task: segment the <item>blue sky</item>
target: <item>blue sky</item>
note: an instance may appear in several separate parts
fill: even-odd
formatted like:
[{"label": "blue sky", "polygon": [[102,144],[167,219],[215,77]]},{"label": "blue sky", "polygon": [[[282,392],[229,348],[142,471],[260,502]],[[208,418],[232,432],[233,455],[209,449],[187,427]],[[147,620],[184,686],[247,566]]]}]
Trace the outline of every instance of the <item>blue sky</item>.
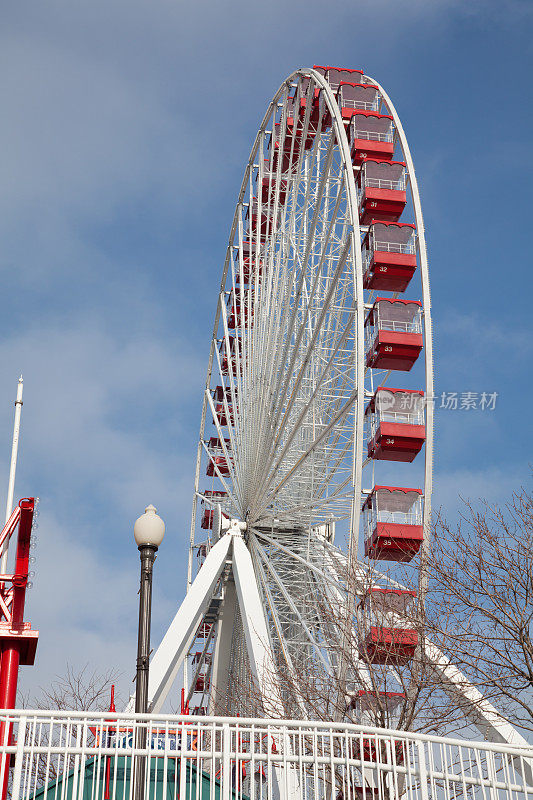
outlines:
[{"label": "blue sky", "polygon": [[532,67],[533,7],[529,1],[361,0],[189,3],[167,0],[94,0],[90,3],[20,0],[3,8],[0,35],[0,100],[4,118],[0,130],[0,263],[4,302],[0,348],[0,446],[0,486],[6,486],[16,379],[24,372],[25,399],[17,494],[41,496],[35,585],[29,596],[29,618],[41,631],[37,667],[24,669],[22,688],[30,691],[70,664],[122,670],[126,692],[135,664],[137,557],[131,526],[148,502],[156,504],[168,527],[155,569],[153,642],[156,646],[183,593],[195,446],[212,320],[229,227],[245,163],[265,106],[283,79],[297,67],[326,63],[363,69],[384,84],[401,116],[410,142],[421,190],[429,248],[436,349],[436,386],[439,391],[499,392],[495,411],[441,411],[437,413],[436,500],[453,518],[461,495],[498,501],[530,478],[531,335],[530,184],[532,179],[530,79]]}]

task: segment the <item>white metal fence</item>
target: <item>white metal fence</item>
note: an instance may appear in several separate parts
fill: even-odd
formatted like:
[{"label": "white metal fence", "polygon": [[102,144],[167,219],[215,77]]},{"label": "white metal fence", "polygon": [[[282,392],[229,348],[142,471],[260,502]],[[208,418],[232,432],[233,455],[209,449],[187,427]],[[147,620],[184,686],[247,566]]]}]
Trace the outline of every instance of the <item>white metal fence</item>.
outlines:
[{"label": "white metal fence", "polygon": [[[389,800],[404,797],[408,800],[524,800],[533,797],[532,776],[533,748],[522,748],[368,728],[347,724],[173,716],[154,716],[20,710],[0,713],[0,786],[6,786],[12,800],[131,800],[135,797],[150,800],[208,800],[296,798],[300,800]],[[143,792],[135,794],[135,771],[143,778]],[[146,746],[138,747],[145,736]]]}]

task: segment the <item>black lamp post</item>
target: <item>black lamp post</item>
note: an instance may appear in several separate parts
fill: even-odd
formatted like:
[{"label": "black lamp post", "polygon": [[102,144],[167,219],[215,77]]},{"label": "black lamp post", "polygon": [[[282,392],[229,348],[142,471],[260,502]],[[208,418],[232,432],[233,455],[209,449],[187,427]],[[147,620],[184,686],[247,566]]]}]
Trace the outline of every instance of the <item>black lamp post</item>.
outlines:
[{"label": "black lamp post", "polygon": [[[134,528],[134,537],[139,550],[141,564],[140,581],[139,613],[135,713],[148,713],[148,692],[151,614],[152,574],[156,553],[164,537],[165,525],[163,521],[157,514],[154,506],[149,505],[135,523]],[[143,800],[144,796],[145,770],[145,757],[137,756],[135,766],[135,800]],[[146,724],[137,726],[136,743],[136,749],[146,749]]]}]

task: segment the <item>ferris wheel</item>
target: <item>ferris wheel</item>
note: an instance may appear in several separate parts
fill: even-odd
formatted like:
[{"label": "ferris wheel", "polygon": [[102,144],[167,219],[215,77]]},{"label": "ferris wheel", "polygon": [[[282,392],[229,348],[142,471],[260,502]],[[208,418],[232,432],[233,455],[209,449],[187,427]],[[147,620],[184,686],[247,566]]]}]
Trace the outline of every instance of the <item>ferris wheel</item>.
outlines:
[{"label": "ferris wheel", "polygon": [[[513,740],[514,732],[488,703],[482,702],[458,671],[409,624],[409,604],[415,596],[394,578],[394,567],[400,564],[419,574],[418,593],[425,593],[424,555],[430,528],[433,457],[433,362],[430,291],[423,218],[413,163],[402,124],[385,90],[360,70],[316,66],[298,70],[285,80],[268,106],[252,148],[237,201],[218,295],[203,402],[194,489],[187,594],[151,663],[149,694],[152,711],[159,711],[177,675],[184,674],[184,706],[197,714],[314,716],[308,695],[297,689],[302,675],[334,675],[343,692],[335,707],[339,719],[349,712],[357,698],[362,708],[379,694],[371,666],[382,665],[393,675],[424,646],[443,680],[477,706],[472,720],[488,735]],[[352,609],[357,604],[362,623],[354,626]],[[382,697],[401,695],[383,690]]]}]

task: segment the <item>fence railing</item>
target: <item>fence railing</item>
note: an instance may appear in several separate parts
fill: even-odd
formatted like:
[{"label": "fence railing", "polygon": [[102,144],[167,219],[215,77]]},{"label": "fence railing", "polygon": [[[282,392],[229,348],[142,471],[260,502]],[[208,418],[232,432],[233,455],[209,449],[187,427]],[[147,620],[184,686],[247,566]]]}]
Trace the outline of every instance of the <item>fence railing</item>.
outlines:
[{"label": "fence railing", "polygon": [[[130,800],[136,796],[148,800],[245,800],[341,800],[391,800],[404,797],[408,800],[525,800],[533,790],[530,785],[533,748],[522,748],[335,723],[230,718],[112,714],[20,710],[0,713],[0,784],[13,800]],[[144,779],[141,793],[135,792],[136,771]]]}]

